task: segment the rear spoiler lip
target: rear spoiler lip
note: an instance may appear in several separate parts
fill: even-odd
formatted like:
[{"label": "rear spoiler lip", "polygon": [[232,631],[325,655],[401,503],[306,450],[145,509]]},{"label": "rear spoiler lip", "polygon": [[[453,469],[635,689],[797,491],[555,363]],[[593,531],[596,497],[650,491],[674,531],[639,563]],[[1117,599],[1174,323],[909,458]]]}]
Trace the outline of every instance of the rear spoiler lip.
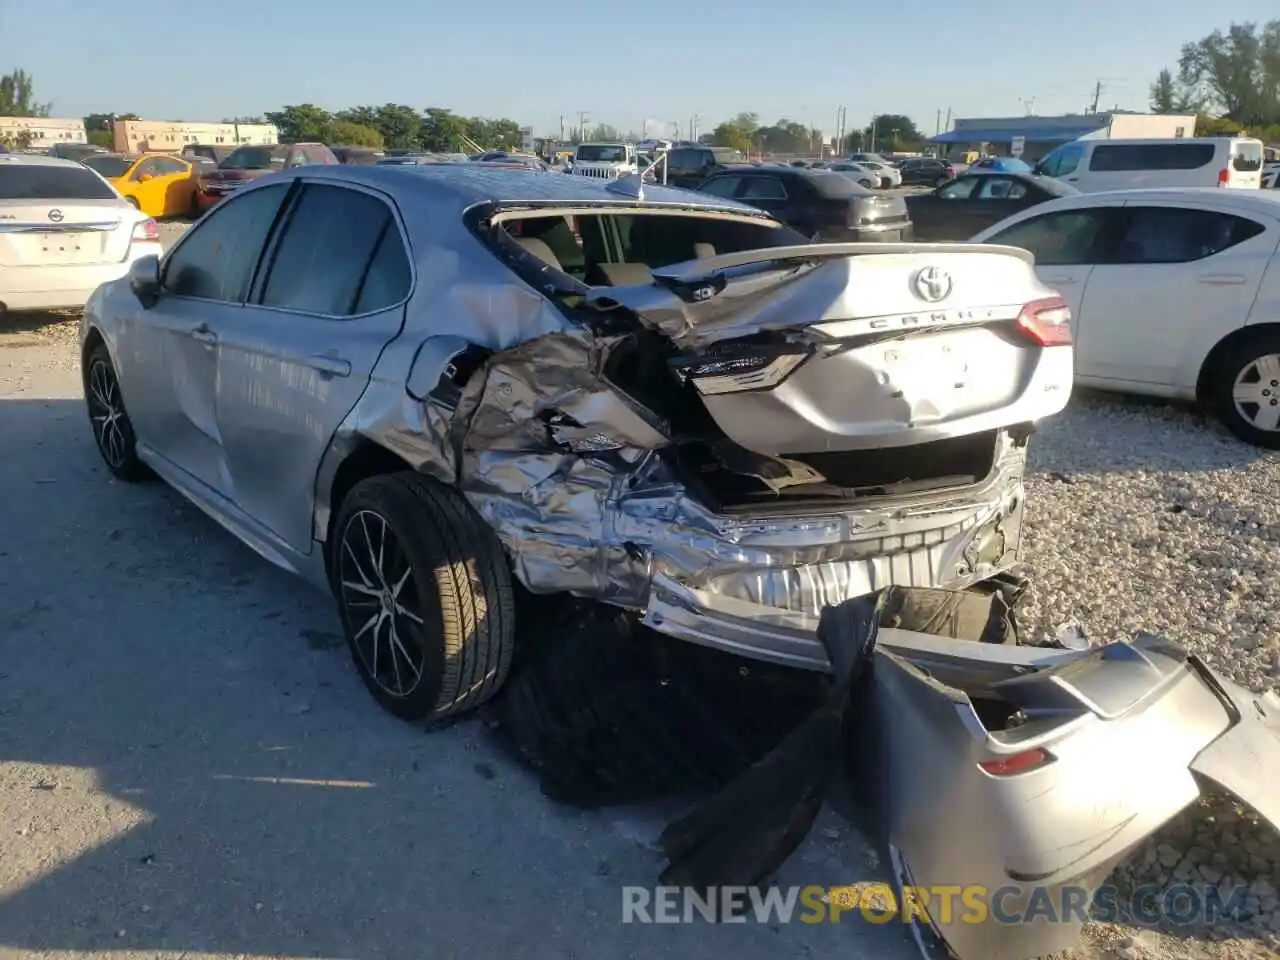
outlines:
[{"label": "rear spoiler lip", "polygon": [[977,244],[968,242],[928,243],[817,243],[757,249],[675,264],[652,270],[655,282],[663,285],[688,283],[705,279],[727,270],[754,264],[792,260],[823,260],[866,255],[909,255],[991,253],[1015,256],[1032,267],[1035,261],[1032,253],[1020,248],[994,244]]}]

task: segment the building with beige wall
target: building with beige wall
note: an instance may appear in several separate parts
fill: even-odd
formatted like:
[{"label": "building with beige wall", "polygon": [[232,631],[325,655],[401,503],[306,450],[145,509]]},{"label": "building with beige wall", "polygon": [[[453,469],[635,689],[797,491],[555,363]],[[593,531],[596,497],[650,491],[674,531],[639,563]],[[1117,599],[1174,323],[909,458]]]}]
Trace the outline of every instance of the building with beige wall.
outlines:
[{"label": "building with beige wall", "polygon": [[48,149],[57,144],[83,144],[87,142],[85,126],[82,119],[39,117],[18,117],[2,116],[0,120],[0,139],[15,141],[25,135],[30,149]]},{"label": "building with beige wall", "polygon": [[165,121],[131,120],[116,120],[112,122],[113,144],[115,151],[129,153],[147,150],[180,152],[184,146],[192,144],[221,145],[232,147],[245,144],[262,145],[278,143],[278,130],[273,124],[202,123],[184,123]]}]

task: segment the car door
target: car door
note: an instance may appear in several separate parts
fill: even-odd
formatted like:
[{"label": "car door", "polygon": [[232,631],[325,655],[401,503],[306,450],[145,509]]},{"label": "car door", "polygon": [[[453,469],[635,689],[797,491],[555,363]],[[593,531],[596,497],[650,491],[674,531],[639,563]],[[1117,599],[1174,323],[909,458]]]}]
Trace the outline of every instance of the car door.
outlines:
[{"label": "car door", "polygon": [[1276,219],[1235,213],[1206,204],[1191,206],[1187,201],[1130,203],[1117,227],[1117,242],[1108,261],[1094,267],[1085,293],[1077,345],[1077,371],[1081,378],[1112,384],[1146,384],[1164,392],[1190,388],[1179,374],[1199,342],[1211,344],[1246,323],[1264,273],[1276,249],[1279,235]]},{"label": "car door", "polygon": [[312,545],[312,505],[317,466],[332,437],[368,385],[372,371],[386,344],[400,333],[413,274],[400,219],[385,196],[350,185],[307,181],[284,216],[282,227],[268,249],[249,304],[219,329],[217,418],[226,453],[233,502],[254,522],[297,553],[308,554]]},{"label": "car door", "polygon": [[229,317],[242,313],[255,269],[269,233],[289,189],[289,184],[275,184],[235,196],[193,226],[162,262],[160,297],[150,309],[137,304],[123,323],[122,350],[129,390],[130,414],[140,441],[153,453],[209,489],[225,497],[229,489],[221,433],[216,420],[217,332]]},{"label": "car door", "polygon": [[128,177],[129,192],[136,201],[140,210],[151,216],[164,216],[164,191],[157,158],[150,157],[141,160],[134,166]]},{"label": "car door", "polygon": [[990,174],[978,177],[981,181],[967,209],[969,233],[965,236],[970,236],[1024,209],[1027,205],[1028,188],[1025,182],[1015,177],[1002,174]]},{"label": "car door", "polygon": [[972,198],[979,185],[980,176],[963,176],[925,194],[911,195],[904,198],[911,218],[914,238],[920,240],[966,239],[978,232],[977,228],[969,230],[970,216],[969,211],[973,204]]},{"label": "car door", "polygon": [[1027,250],[1036,258],[1036,275],[1042,282],[1058,291],[1070,306],[1073,338],[1080,338],[1082,308],[1094,265],[1104,258],[1114,241],[1114,220],[1123,207],[1121,203],[1046,212],[1023,219],[985,238],[985,242],[1009,245]]},{"label": "car door", "polygon": [[193,209],[193,199],[196,183],[192,164],[175,157],[164,156],[152,158],[154,178],[148,185],[156,191],[158,212],[154,216],[168,216],[187,213]]}]

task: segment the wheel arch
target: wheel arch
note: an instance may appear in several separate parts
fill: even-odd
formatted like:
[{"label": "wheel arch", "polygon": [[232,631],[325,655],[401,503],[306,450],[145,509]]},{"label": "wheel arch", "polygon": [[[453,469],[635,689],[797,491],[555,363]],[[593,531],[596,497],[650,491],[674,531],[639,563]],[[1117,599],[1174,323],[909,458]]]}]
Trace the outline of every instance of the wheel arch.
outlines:
[{"label": "wheel arch", "polygon": [[1204,404],[1209,400],[1215,385],[1215,379],[1223,357],[1240,344],[1258,336],[1280,332],[1280,322],[1264,322],[1239,327],[1223,337],[1208,351],[1197,375],[1195,397],[1197,403]]},{"label": "wheel arch", "polygon": [[323,551],[326,575],[331,574],[331,559],[329,546],[332,542],[333,529],[343,501],[357,484],[373,477],[414,470],[413,466],[406,459],[373,440],[360,436],[355,438],[350,449],[338,464],[317,503],[317,533],[323,533]]}]

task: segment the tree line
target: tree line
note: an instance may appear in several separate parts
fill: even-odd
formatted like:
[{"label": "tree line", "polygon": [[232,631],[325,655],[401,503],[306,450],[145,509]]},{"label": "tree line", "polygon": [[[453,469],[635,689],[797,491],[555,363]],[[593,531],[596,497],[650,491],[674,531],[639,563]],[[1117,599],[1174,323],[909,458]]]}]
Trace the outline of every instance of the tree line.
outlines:
[{"label": "tree line", "polygon": [[1150,87],[1150,108],[1155,113],[1193,113],[1198,115],[1197,136],[1248,134],[1269,143],[1280,143],[1280,18],[1261,25],[1253,22],[1232,23],[1226,31],[1216,30],[1201,39],[1184,44],[1175,67],[1162,70]]},{"label": "tree line", "polygon": [[[761,125],[756,113],[741,113],[715,127],[712,133],[701,138],[713,145],[736,149],[746,152],[761,152],[785,154],[818,153],[825,142],[820,131],[784,117],[771,125]],[[839,144],[831,144],[838,153],[866,150],[889,152],[916,150],[924,142],[925,136],[908,116],[895,114],[879,114],[865,128],[848,132]]]}]

